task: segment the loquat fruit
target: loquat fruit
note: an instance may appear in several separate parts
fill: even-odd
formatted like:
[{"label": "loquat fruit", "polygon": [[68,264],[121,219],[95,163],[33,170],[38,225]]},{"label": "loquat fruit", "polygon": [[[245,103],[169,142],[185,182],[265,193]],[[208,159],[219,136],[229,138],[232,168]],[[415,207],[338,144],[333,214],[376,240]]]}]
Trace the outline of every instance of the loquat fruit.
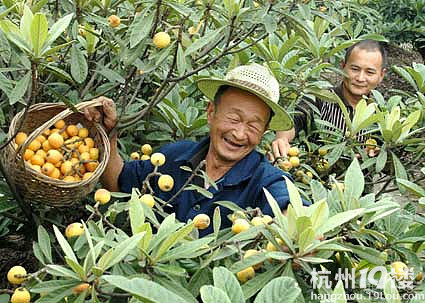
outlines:
[{"label": "loquat fruit", "polygon": [[166,192],[171,191],[174,185],[174,179],[169,175],[161,175],[158,180],[158,185],[161,190]]},{"label": "loquat fruit", "polygon": [[193,220],[195,228],[202,230],[208,228],[208,227],[210,224],[210,218],[208,215],[204,214],[199,214],[195,216]]},{"label": "loquat fruit", "polygon": [[7,274],[7,278],[9,282],[10,283],[16,285],[23,283],[25,281],[27,273],[25,268],[21,266],[18,265],[11,268],[10,268]]},{"label": "loquat fruit", "polygon": [[102,205],[107,203],[109,202],[111,198],[111,194],[108,190],[101,188],[96,191],[94,197],[95,201]]}]

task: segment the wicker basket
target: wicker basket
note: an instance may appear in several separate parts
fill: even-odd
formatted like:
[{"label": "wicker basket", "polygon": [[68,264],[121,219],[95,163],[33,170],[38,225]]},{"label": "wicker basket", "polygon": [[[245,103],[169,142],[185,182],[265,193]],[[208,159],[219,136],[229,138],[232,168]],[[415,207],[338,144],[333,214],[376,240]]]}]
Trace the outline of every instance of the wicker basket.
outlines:
[{"label": "wicker basket", "polygon": [[[18,150],[14,149],[14,140],[4,148],[0,157],[12,180],[17,189],[27,203],[33,203],[44,204],[52,206],[65,206],[72,205],[88,195],[94,188],[105,168],[108,162],[110,154],[110,145],[108,137],[105,131],[101,125],[87,120],[83,115],[82,110],[87,107],[97,106],[101,105],[98,101],[81,102],[75,107],[80,111],[76,114],[64,104],[58,103],[42,103],[36,104],[30,107],[20,131],[27,133],[28,137]],[[63,118],[67,124],[81,124],[89,130],[89,136],[93,138],[95,142],[95,146],[99,149],[99,165],[90,177],[79,182],[67,182],[60,180],[51,178],[38,172],[25,163],[22,156],[27,146],[47,129]],[[9,139],[13,136],[20,121],[23,117],[23,110],[12,119],[8,134]]]}]

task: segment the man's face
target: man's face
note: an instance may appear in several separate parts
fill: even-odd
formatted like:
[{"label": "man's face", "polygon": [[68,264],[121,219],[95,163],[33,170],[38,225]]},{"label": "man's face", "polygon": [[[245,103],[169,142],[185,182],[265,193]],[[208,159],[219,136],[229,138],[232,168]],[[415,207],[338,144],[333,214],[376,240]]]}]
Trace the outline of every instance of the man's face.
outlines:
[{"label": "man's face", "polygon": [[209,103],[207,111],[208,122],[210,126],[210,135],[211,141],[209,153],[213,153],[213,156],[221,161],[231,165],[242,159],[253,150],[260,141],[263,134],[266,129],[270,114],[270,108],[255,95],[237,88],[229,88],[223,94],[217,106],[212,103]]},{"label": "man's face", "polygon": [[347,62],[343,63],[342,67],[347,76],[344,80],[344,90],[346,94],[350,95],[353,99],[360,100],[363,95],[368,95],[382,80],[386,71],[382,67],[383,61],[381,53],[377,50],[368,50],[355,47],[352,51]]}]

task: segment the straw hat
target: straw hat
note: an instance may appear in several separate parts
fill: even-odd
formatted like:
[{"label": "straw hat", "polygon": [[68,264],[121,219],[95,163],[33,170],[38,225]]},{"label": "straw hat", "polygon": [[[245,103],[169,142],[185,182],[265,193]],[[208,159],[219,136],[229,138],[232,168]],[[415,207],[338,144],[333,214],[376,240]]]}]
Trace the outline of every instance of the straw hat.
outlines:
[{"label": "straw hat", "polygon": [[235,68],[228,72],[224,79],[214,78],[203,78],[198,80],[197,83],[199,88],[210,100],[214,100],[216,93],[220,86],[226,85],[242,89],[254,94],[270,107],[274,114],[270,123],[269,128],[276,131],[283,130],[288,130],[292,128],[293,124],[292,120],[284,109],[278,104],[279,98],[279,85],[274,76],[270,73],[268,69],[258,64],[254,63],[253,64],[240,66]]}]

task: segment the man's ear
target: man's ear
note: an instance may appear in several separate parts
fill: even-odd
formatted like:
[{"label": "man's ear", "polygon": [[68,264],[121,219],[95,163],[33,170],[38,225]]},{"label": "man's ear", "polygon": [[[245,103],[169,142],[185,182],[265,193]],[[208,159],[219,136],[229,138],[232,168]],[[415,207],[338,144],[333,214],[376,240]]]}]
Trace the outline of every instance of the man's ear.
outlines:
[{"label": "man's ear", "polygon": [[341,70],[342,69],[344,69],[346,65],[345,61],[343,59],[340,63]]},{"label": "man's ear", "polygon": [[207,118],[208,124],[210,124],[212,119],[213,119],[213,116],[215,112],[215,107],[214,103],[210,101],[207,106]]}]

